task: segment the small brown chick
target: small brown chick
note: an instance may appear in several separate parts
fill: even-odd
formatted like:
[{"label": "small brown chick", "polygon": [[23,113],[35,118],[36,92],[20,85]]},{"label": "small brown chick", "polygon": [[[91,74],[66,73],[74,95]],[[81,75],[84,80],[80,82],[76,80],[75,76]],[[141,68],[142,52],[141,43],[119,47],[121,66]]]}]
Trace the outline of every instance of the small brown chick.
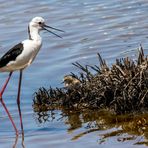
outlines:
[{"label": "small brown chick", "polygon": [[76,78],[70,75],[66,75],[65,77],[64,75],[64,81],[65,87],[70,88],[74,87],[79,86],[81,82],[79,82],[81,81]]}]

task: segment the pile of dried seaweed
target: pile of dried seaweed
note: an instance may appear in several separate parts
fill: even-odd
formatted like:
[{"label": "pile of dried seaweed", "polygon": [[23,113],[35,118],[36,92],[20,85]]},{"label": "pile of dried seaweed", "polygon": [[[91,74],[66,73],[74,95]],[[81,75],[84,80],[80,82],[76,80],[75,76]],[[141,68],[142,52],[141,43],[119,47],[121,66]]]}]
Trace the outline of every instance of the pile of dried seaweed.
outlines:
[{"label": "pile of dried seaweed", "polygon": [[[109,67],[99,54],[98,55],[100,66],[94,65],[96,66],[83,66],[78,63],[72,64],[82,70],[79,75],[79,76],[72,73],[70,74],[74,81],[77,80],[77,83],[69,82],[69,84],[62,88],[54,88],[56,89],[51,88],[49,89],[41,88],[36,92],[34,97],[33,104],[34,111],[46,111],[52,109],[66,108],[67,109],[77,109],[81,110],[86,109],[100,109],[104,108],[112,111],[117,114],[123,114],[127,113],[143,111],[148,110],[148,56],[144,56],[142,46],[139,50],[139,55],[137,61],[134,61],[127,57],[122,59],[116,59],[116,63]],[[95,70],[95,75],[94,73]]]}]

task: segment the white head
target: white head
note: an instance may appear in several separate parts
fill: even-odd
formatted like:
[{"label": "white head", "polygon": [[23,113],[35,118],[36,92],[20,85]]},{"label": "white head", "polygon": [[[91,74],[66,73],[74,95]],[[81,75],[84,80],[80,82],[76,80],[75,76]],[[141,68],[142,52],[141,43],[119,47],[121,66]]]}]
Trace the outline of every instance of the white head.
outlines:
[{"label": "white head", "polygon": [[45,24],[45,20],[41,17],[34,17],[29,24],[28,29],[29,36],[31,39],[31,33],[34,32],[39,33],[41,30],[45,30],[55,35],[56,35],[56,36],[61,38],[62,37],[53,32],[47,29],[47,28],[54,29],[54,30],[64,32],[63,30],[57,29],[50,26],[48,26]]},{"label": "white head", "polygon": [[29,24],[30,29],[31,28],[35,28],[40,31],[40,30],[44,29],[41,27],[45,24],[45,20],[41,17],[34,17]]}]

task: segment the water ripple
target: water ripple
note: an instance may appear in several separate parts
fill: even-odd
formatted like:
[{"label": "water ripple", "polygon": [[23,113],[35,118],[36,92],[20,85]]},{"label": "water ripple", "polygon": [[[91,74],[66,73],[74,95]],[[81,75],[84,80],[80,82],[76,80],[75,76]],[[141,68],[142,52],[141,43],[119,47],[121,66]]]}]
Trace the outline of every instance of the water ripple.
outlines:
[{"label": "water ripple", "polygon": [[[112,0],[108,1],[100,0],[84,0],[80,1],[76,0],[63,1],[59,0],[46,0],[42,1],[36,0],[16,1],[18,0],[10,1],[1,0],[0,10],[0,30],[1,34],[0,45],[1,48],[0,53],[1,55],[14,45],[27,37],[27,30],[28,22],[35,16],[42,16],[46,19],[48,24],[66,31],[67,32],[60,35],[64,38],[61,40],[47,33],[42,33],[44,42],[43,47],[32,66],[25,70],[24,74],[21,100],[23,115],[24,126],[26,134],[26,147],[58,147],[73,146],[79,147],[83,144],[86,144],[86,140],[89,136],[89,140],[94,142],[87,144],[87,147],[95,147],[99,145],[89,135],[84,141],[71,142],[70,138],[66,131],[67,125],[61,122],[50,123],[42,128],[36,123],[32,109],[32,102],[33,94],[39,87],[43,86],[48,87],[52,85],[53,87],[60,86],[64,75],[76,70],[71,63],[78,61],[84,64],[97,64],[96,52],[100,52],[102,56],[106,59],[109,64],[113,63],[115,59],[121,57],[129,55],[133,58],[136,56],[137,48],[141,42],[145,49],[146,47],[145,53],[148,54],[148,40],[147,42],[148,37],[147,33],[148,27],[148,12],[147,14],[148,2],[145,0]],[[18,73],[15,73],[4,95],[5,101],[19,129],[20,129],[16,102],[18,78]],[[0,124],[1,122],[0,131],[0,142],[2,147],[11,147],[10,144],[13,141],[14,131],[1,105],[0,107]],[[8,75],[6,74],[1,74],[0,80],[1,86]],[[58,124],[63,124],[61,129]],[[57,130],[53,127],[57,125]],[[5,140],[1,137],[5,135]],[[9,134],[13,136],[9,138]]]}]

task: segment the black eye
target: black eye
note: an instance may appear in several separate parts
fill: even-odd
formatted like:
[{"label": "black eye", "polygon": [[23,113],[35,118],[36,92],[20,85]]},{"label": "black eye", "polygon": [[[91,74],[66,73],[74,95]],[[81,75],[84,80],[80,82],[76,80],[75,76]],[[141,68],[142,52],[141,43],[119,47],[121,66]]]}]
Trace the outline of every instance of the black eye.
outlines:
[{"label": "black eye", "polygon": [[40,26],[42,23],[43,22],[39,22]]}]

